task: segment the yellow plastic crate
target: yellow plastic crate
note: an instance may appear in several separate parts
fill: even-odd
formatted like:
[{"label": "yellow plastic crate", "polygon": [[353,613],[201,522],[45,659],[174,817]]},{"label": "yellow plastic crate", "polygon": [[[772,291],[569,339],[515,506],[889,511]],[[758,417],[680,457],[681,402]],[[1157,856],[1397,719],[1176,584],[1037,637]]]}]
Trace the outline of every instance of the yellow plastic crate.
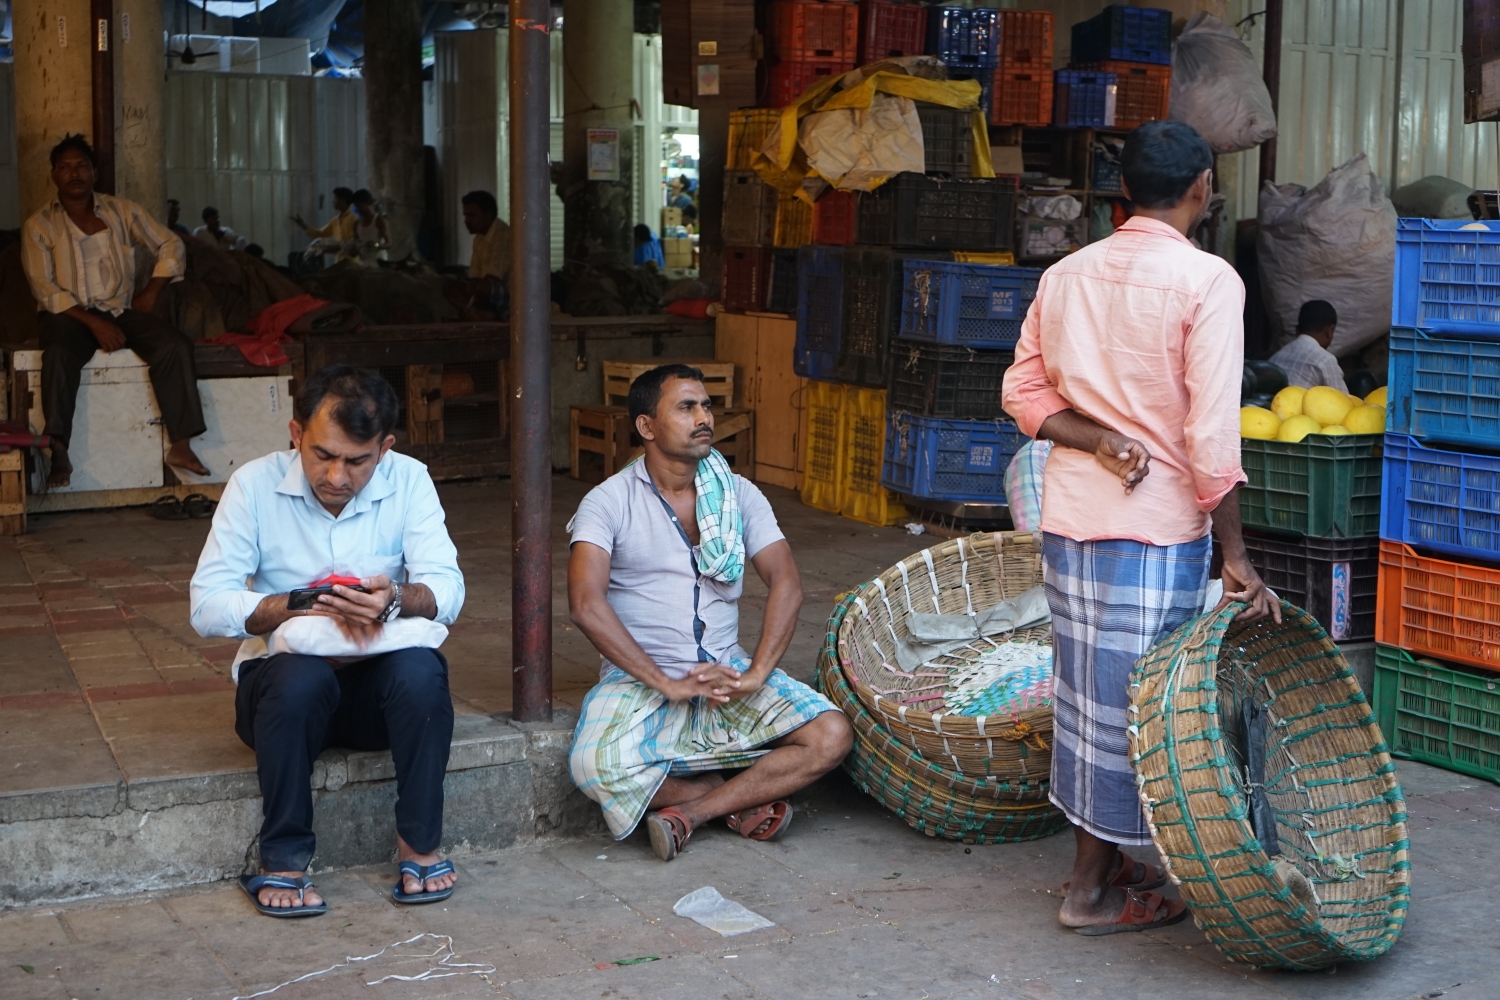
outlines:
[{"label": "yellow plastic crate", "polygon": [[807,505],[876,526],[886,526],[907,515],[905,509],[881,483],[886,427],[886,391],[827,382],[809,381],[805,407],[807,423],[802,498]]},{"label": "yellow plastic crate", "polygon": [[748,108],[732,111],[729,115],[729,133],[726,170],[746,170],[753,169],[755,158],[782,114],[782,108]]},{"label": "yellow plastic crate", "polygon": [[1014,253],[1006,251],[986,252],[952,251],[953,261],[961,263],[984,264],[1006,266],[1013,266],[1015,262]]},{"label": "yellow plastic crate", "polygon": [[813,206],[793,196],[781,193],[778,198],[773,242],[776,248],[797,248],[812,242],[813,216]]},{"label": "yellow plastic crate", "polygon": [[801,495],[804,503],[817,509],[839,514],[844,504],[843,479],[840,475],[842,412],[847,387],[836,383],[809,381],[806,388],[805,405],[806,432],[804,446],[804,468]]}]

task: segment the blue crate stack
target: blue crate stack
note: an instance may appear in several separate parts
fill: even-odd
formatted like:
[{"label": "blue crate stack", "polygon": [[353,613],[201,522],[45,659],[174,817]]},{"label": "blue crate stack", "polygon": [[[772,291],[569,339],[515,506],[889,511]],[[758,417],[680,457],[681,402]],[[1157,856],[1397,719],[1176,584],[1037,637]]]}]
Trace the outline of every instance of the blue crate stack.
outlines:
[{"label": "blue crate stack", "polygon": [[956,6],[940,6],[930,8],[927,15],[927,53],[944,61],[950,79],[974,79],[981,83],[981,106],[987,120],[990,114],[994,75],[1000,61],[1001,11],[989,7],[972,9]]},{"label": "blue crate stack", "polygon": [[1492,780],[1500,780],[1500,658],[1500,221],[1402,219],[1398,220],[1382,491],[1380,593],[1375,704],[1392,753]]}]

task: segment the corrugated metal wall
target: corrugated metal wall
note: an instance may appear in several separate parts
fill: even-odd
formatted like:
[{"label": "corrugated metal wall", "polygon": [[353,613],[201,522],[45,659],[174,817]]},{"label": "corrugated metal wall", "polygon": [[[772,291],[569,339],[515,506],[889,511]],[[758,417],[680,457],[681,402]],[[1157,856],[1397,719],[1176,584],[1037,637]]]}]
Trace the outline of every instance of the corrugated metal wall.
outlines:
[{"label": "corrugated metal wall", "polygon": [[16,229],[21,225],[19,196],[19,184],[13,76],[13,63],[0,64],[0,229]]},{"label": "corrugated metal wall", "polygon": [[290,251],[304,247],[308,241],[289,218],[298,213],[311,223],[331,215],[331,189],[336,186],[362,187],[365,166],[365,114],[363,81],[311,77],[179,72],[167,73],[164,118],[167,195],[182,202],[184,225],[195,226],[204,205],[218,207],[225,224],[263,247],[269,259],[284,263]]},{"label": "corrugated metal wall", "polygon": [[660,209],[665,204],[662,173],[658,165],[662,157],[661,136],[664,129],[673,128],[681,132],[696,134],[698,130],[698,114],[695,109],[663,103],[660,35],[635,34],[635,98],[643,114],[636,129],[636,153],[639,170],[633,203],[636,223],[644,222],[655,232],[660,232]]}]

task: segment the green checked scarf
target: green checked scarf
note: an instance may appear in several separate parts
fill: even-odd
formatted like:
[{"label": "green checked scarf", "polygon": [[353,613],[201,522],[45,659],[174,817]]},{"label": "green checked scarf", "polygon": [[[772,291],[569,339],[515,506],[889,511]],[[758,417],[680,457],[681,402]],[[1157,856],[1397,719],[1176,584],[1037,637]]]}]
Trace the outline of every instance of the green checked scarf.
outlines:
[{"label": "green checked scarf", "polygon": [[743,577],[745,560],[744,529],[731,468],[718,450],[711,450],[708,456],[699,463],[695,479],[697,497],[695,510],[700,534],[700,573],[725,583],[736,583]]}]

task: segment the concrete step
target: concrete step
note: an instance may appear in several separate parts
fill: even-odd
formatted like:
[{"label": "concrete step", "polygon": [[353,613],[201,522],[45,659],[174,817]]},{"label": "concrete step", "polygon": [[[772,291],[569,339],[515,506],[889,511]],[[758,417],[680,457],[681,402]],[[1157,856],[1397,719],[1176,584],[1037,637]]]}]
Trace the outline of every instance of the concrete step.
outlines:
[{"label": "concrete step", "polygon": [[[8,905],[179,887],[236,877],[258,865],[256,838],[261,821],[261,800],[255,771],[242,770],[0,794],[0,904]],[[457,717],[445,784],[444,853],[454,857],[498,849],[538,836],[594,832],[603,828],[598,807],[574,788],[567,769],[567,752],[577,717],[558,711],[550,723],[517,724],[506,715],[466,715]],[[331,749],[321,754],[312,771],[317,849],[312,865],[314,872],[382,862],[394,858],[396,777],[389,752],[359,752]]]}]

